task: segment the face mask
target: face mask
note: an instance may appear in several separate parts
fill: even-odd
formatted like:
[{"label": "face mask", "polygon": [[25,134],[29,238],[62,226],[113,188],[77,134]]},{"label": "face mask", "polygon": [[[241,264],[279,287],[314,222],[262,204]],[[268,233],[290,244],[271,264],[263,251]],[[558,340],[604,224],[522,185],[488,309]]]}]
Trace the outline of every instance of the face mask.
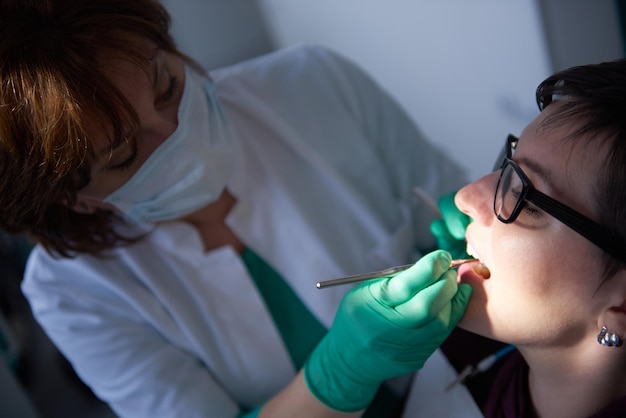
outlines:
[{"label": "face mask", "polygon": [[214,85],[201,75],[185,66],[185,83],[178,111],[178,128],[148,158],[134,175],[122,186],[103,200],[113,205],[137,222],[156,222],[176,219],[186,215],[216,200],[223,190],[231,170],[233,156],[231,135],[226,117],[218,100]]}]

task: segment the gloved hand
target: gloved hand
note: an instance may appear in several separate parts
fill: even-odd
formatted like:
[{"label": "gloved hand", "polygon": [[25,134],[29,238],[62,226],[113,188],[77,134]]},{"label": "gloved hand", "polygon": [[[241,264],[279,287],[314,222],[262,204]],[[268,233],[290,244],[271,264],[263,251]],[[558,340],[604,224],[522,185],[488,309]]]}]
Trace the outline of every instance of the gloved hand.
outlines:
[{"label": "gloved hand", "polygon": [[457,285],[457,273],[450,268],[451,257],[446,251],[438,250],[423,256],[415,265],[392,278],[369,281],[349,291],[343,298],[331,328],[306,361],[304,368],[305,379],[309,389],[319,400],[332,409],[347,412],[358,411],[368,406],[383,380],[412,372],[421,368],[427,359],[449,335],[463,314],[471,294],[471,288],[468,284]]},{"label": "gloved hand", "polygon": [[463,258],[468,258],[466,251],[465,231],[468,225],[471,221],[471,218],[459,210],[454,203],[455,192],[440,197],[438,204],[440,211],[442,215],[442,219],[435,220],[430,226],[430,230],[436,239],[438,248],[448,251],[454,259]]}]

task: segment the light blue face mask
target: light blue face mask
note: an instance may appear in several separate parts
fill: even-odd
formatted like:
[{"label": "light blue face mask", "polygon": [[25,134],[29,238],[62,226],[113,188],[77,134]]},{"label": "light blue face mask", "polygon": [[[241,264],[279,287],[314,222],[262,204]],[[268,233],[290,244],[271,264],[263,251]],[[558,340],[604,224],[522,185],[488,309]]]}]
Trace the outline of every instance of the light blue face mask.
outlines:
[{"label": "light blue face mask", "polygon": [[125,184],[105,198],[104,202],[110,203],[136,222],[156,222],[176,219],[195,211],[217,199],[222,192],[231,171],[233,156],[230,127],[219,102],[213,83],[186,65],[185,70],[185,84],[178,111],[178,128],[148,158],[139,169]]}]

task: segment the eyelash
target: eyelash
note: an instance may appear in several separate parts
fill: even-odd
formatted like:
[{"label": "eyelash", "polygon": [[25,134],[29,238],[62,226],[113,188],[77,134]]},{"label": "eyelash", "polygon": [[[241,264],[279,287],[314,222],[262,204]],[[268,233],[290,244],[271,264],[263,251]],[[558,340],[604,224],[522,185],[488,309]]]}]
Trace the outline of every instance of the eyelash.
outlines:
[{"label": "eyelash", "polygon": [[527,202],[526,203],[524,206],[523,210],[527,215],[535,217],[535,216],[539,216],[541,213],[541,211],[537,208],[535,207],[531,204]]},{"label": "eyelash", "polygon": [[110,166],[109,169],[118,170],[123,170],[127,169],[132,165],[136,158],[137,154],[137,147],[133,145],[132,150],[132,154],[126,159],[122,162],[121,163]]},{"label": "eyelash", "polygon": [[[523,208],[524,213],[530,216],[538,216],[541,214],[541,210],[536,207],[531,203],[529,202],[525,202]],[[519,192],[511,191],[511,192],[517,200],[519,197]]]}]

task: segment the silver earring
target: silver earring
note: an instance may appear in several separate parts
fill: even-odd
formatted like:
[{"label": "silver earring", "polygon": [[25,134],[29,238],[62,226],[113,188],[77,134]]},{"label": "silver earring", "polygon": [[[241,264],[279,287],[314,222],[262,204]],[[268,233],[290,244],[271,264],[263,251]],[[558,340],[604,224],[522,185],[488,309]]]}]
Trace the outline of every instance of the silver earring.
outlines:
[{"label": "silver earring", "polygon": [[622,341],[618,334],[613,333],[609,333],[607,327],[603,327],[597,337],[598,343],[603,346],[614,347],[619,347],[622,345]]}]

